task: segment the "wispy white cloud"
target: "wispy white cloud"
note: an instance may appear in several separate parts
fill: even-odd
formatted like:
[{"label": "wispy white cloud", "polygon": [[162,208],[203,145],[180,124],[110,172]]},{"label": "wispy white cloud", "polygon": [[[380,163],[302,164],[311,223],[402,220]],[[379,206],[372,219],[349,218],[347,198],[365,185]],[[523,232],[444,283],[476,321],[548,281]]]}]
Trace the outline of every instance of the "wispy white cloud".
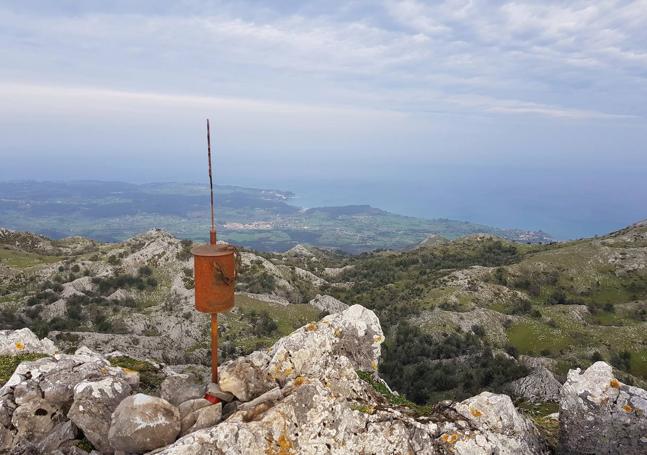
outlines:
[{"label": "wispy white cloud", "polygon": [[351,106],[368,111],[421,113],[427,111],[490,115],[530,115],[574,119],[617,120],[630,117],[645,117],[647,108],[634,102],[636,96],[647,95],[647,33],[642,25],[647,21],[647,1],[559,2],[514,2],[492,3],[475,0],[451,0],[435,3],[411,0],[375,2],[359,0],[337,8],[327,2],[299,2],[257,9],[242,1],[207,3],[186,0],[180,8],[172,2],[159,2],[145,6],[122,1],[112,5],[79,3],[69,10],[46,7],[36,15],[19,2],[0,8],[0,37],[5,44],[0,51],[0,80],[58,87],[101,87],[123,93],[180,94],[205,99],[256,100],[276,106]]}]

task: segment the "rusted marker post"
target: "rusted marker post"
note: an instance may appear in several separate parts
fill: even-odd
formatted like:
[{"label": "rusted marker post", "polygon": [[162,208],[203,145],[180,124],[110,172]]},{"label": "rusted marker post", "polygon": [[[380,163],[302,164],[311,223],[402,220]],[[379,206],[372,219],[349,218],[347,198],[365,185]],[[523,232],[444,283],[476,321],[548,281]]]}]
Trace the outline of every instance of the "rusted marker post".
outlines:
[{"label": "rusted marker post", "polygon": [[230,245],[218,245],[215,226],[213,184],[211,165],[211,150],[209,122],[207,118],[207,136],[210,186],[211,198],[211,220],[210,243],[193,247],[191,251],[194,257],[195,304],[197,310],[211,315],[211,373],[213,383],[218,384],[218,330],[217,313],[230,310],[234,305],[234,296],[236,277],[236,249]]}]

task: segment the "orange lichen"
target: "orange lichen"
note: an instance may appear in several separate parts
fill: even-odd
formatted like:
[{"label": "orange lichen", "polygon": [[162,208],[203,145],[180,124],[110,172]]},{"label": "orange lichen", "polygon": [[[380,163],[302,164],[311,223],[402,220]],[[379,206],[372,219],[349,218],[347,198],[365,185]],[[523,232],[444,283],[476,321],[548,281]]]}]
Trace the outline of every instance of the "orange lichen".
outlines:
[{"label": "orange lichen", "polygon": [[309,331],[316,331],[317,329],[317,324],[313,322],[310,323],[306,325],[306,330]]},{"label": "orange lichen", "polygon": [[25,344],[19,341],[18,341],[14,343],[16,344],[15,345],[16,349],[21,350],[25,349]]},{"label": "orange lichen", "polygon": [[453,444],[457,442],[459,438],[459,434],[455,433],[449,434],[444,433],[440,438],[441,440],[442,441],[449,444]]},{"label": "orange lichen", "polygon": [[294,446],[291,440],[287,436],[285,429],[279,436],[277,441],[275,442],[272,437],[267,438],[268,445],[265,451],[265,455],[295,455]]},{"label": "orange lichen", "polygon": [[293,449],[293,445],[291,441],[289,440],[285,434],[281,434],[279,437],[278,443],[279,447],[279,455],[288,455],[291,453],[293,453],[291,449]]},{"label": "orange lichen", "polygon": [[305,378],[302,376],[297,376],[299,377],[295,378],[294,383],[295,386],[299,386],[303,384],[305,382]]},{"label": "orange lichen", "polygon": [[634,410],[634,408],[628,404],[626,404],[623,406],[623,410],[627,413],[632,413]]},{"label": "orange lichen", "polygon": [[478,409],[474,408],[470,410],[471,415],[475,417],[479,417],[483,415],[481,411]]},{"label": "orange lichen", "polygon": [[610,387],[617,389],[619,389],[621,384],[618,380],[614,378],[610,382]]}]

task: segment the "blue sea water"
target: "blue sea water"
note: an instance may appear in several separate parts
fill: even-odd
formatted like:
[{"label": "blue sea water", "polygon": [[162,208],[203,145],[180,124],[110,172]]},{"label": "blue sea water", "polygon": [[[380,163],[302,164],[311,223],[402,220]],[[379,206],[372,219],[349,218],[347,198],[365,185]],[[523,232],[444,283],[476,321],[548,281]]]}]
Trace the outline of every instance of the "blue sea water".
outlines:
[{"label": "blue sea water", "polygon": [[609,175],[602,172],[562,173],[552,170],[532,170],[528,171],[495,169],[487,170],[464,169],[459,173],[445,173],[440,168],[439,172],[422,176],[408,176],[407,180],[387,176],[369,179],[354,178],[332,179],[297,179],[283,178],[279,180],[264,179],[250,183],[260,187],[271,187],[293,191],[296,195],[291,203],[303,207],[367,204],[399,214],[428,218],[446,218],[470,221],[500,227],[510,227],[545,231],[559,239],[572,239],[604,234],[647,218],[647,180],[639,173],[632,173],[630,169],[621,175]]}]

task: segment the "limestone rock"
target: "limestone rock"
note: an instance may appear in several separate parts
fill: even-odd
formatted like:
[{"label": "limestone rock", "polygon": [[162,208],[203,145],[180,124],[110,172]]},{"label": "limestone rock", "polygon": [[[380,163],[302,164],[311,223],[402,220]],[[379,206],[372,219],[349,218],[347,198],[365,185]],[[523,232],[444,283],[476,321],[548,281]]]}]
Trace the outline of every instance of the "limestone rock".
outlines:
[{"label": "limestone rock", "polygon": [[186,401],[179,405],[178,409],[182,420],[188,415],[195,411],[212,404],[211,402],[203,398],[197,398],[199,399],[194,399]]},{"label": "limestone rock", "polygon": [[108,296],[107,299],[113,301],[120,301],[127,300],[132,298],[132,295],[127,291],[123,289],[118,289]]},{"label": "limestone rock", "polygon": [[109,376],[99,380],[85,380],[77,384],[74,388],[74,401],[67,415],[69,419],[81,429],[89,441],[98,449],[104,452],[111,451],[106,436],[110,428],[111,415],[121,401],[130,394],[131,388],[125,379]]},{"label": "limestone rock", "polygon": [[348,305],[338,300],[331,296],[318,294],[316,297],[308,302],[309,304],[322,311],[325,311],[331,314],[335,313],[339,313],[347,309],[348,309]]},{"label": "limestone rock", "polygon": [[507,385],[507,390],[513,395],[520,398],[524,398],[532,402],[559,401],[560,395],[561,385],[550,371],[543,367],[537,367],[527,376],[513,381]]},{"label": "limestone rock", "polygon": [[[340,314],[328,316],[318,323],[309,325],[280,340],[269,351],[260,351],[223,366],[221,372],[228,372],[232,385],[237,373],[252,373],[259,379],[253,393],[243,387],[243,377],[235,384],[249,401],[242,403],[233,400],[224,411],[227,418],[223,423],[190,433],[156,453],[170,455],[218,452],[236,455],[266,453],[307,454],[434,454],[453,453],[461,455],[491,454],[510,455],[525,454],[536,455],[546,453],[535,426],[516,411],[509,397],[486,392],[452,407],[446,403],[443,413],[431,417],[413,418],[410,410],[392,406],[367,383],[359,378],[356,370],[369,370],[377,365],[382,334],[379,323],[371,311],[355,306]],[[265,382],[268,373],[273,381]]]},{"label": "limestone rock", "polygon": [[222,403],[213,404],[209,402],[207,406],[203,406],[191,412],[183,417],[181,423],[181,430],[180,435],[183,436],[189,433],[205,428],[213,426],[221,420],[222,416]]},{"label": "limestone rock", "polygon": [[455,423],[444,423],[442,430],[445,437],[441,436],[441,441],[453,446],[456,452],[469,454],[476,453],[520,454],[547,453],[547,449],[541,440],[539,432],[529,420],[521,415],[515,408],[509,396],[487,392],[477,395],[452,406],[456,411],[467,420],[473,429],[467,431]]},{"label": "limestone rock", "polygon": [[139,453],[156,449],[172,443],[180,433],[180,414],[177,408],[164,399],[141,394],[136,394],[125,399],[121,402],[113,413],[108,438],[109,442],[113,449],[128,452]]},{"label": "limestone rock", "polygon": [[75,387],[84,380],[99,381],[108,377],[125,382],[121,368],[114,368],[103,358],[88,350],[80,350],[78,355],[59,354],[34,361],[22,362],[4,386],[0,390],[0,421],[2,427],[10,430],[9,435],[0,431],[0,447],[9,437],[14,453],[53,453],[67,445],[66,441],[74,438],[78,428],[65,416],[66,412],[73,403]]},{"label": "limestone rock", "polygon": [[56,425],[64,421],[65,417],[61,408],[41,398],[37,398],[17,407],[12,416],[11,422],[17,431],[17,438],[32,442],[40,441],[53,431]]},{"label": "limestone rock", "polygon": [[594,454],[621,453],[625,455],[634,455],[647,453],[647,391],[620,383],[613,375],[612,368],[604,362],[596,362],[583,373],[578,369],[569,371],[567,379],[561,390],[561,396],[559,416],[560,426],[560,448],[564,453],[581,454]]},{"label": "limestone rock", "polygon": [[270,389],[275,384],[267,370],[267,366],[270,359],[268,355],[260,352],[256,352],[246,357],[237,359],[231,362],[225,364],[219,368],[219,383],[221,390],[231,393],[237,398],[242,401],[248,401]]},{"label": "limestone rock", "polygon": [[68,421],[58,424],[36,447],[38,453],[48,454],[60,450],[70,448],[78,435],[78,431],[74,423],[68,420]]},{"label": "limestone rock", "polygon": [[52,355],[58,351],[53,342],[47,338],[39,339],[29,328],[25,328],[17,330],[0,330],[0,355],[14,355],[30,353],[40,353]]},{"label": "limestone rock", "polygon": [[232,393],[222,391],[219,385],[214,383],[209,383],[207,386],[207,393],[219,399],[224,402],[231,402],[234,398]]},{"label": "limestone rock", "polygon": [[380,352],[380,345],[384,339],[379,320],[373,312],[359,305],[355,305],[340,313],[328,316],[316,323],[311,323],[297,330],[290,335],[281,339],[267,352],[258,351],[249,355],[224,364],[220,368],[220,386],[223,391],[232,392],[240,401],[248,401],[275,387],[277,383],[282,385],[300,376],[321,377],[338,356],[346,356],[353,364],[355,369],[373,371],[377,369]]},{"label": "limestone rock", "polygon": [[314,255],[308,248],[308,247],[302,244],[297,244],[291,248],[287,251],[284,253],[287,255],[302,257],[313,257]]},{"label": "limestone rock", "polygon": [[196,382],[195,378],[188,374],[172,374],[165,379],[161,385],[161,397],[175,406],[178,406],[185,401],[203,397],[205,393],[205,385],[200,383]]}]

